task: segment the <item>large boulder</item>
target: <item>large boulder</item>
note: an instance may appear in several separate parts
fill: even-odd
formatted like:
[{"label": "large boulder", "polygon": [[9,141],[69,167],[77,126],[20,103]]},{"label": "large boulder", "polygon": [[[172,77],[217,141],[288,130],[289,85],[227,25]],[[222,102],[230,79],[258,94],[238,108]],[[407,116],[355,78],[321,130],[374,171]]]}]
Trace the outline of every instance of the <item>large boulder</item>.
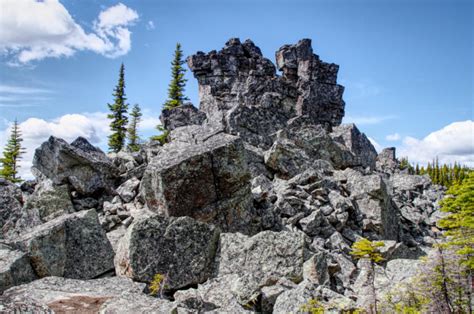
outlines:
[{"label": "large boulder", "polygon": [[40,217],[42,221],[47,221],[61,215],[74,212],[74,207],[69,194],[69,190],[67,185],[54,185],[52,181],[48,179],[45,179],[36,184],[34,192],[28,197],[25,203],[25,209],[37,209]]},{"label": "large boulder", "polygon": [[353,155],[351,167],[359,167],[373,169],[375,168],[377,153],[374,147],[370,141],[363,132],[362,134],[354,124],[345,124],[335,127],[332,132],[331,136],[334,140],[344,145],[349,151]]},{"label": "large boulder", "polygon": [[396,148],[394,147],[387,147],[389,148],[385,148],[377,155],[376,162],[376,168],[378,171],[390,173],[392,174],[398,171],[399,171],[399,163],[397,159],[396,158]]},{"label": "large boulder", "polygon": [[34,270],[39,277],[54,276],[61,276],[69,278],[86,279],[94,278],[112,269],[114,253],[111,245],[107,238],[105,232],[100,225],[96,211],[92,209],[90,210],[62,216],[35,227],[14,240],[14,244],[23,251],[27,252]]},{"label": "large boulder", "polygon": [[12,232],[16,225],[16,221],[20,218],[22,209],[23,203],[22,193],[20,188],[14,184],[0,177],[0,227],[2,231],[0,235],[6,235]]},{"label": "large boulder", "polygon": [[144,282],[151,282],[155,274],[160,274],[166,277],[165,289],[173,290],[203,282],[209,278],[212,272],[211,265],[217,250],[219,232],[217,228],[211,225],[197,221],[189,217],[164,217],[156,215],[151,217],[142,217],[135,220],[120,241],[115,259],[116,273],[120,276],[126,276],[134,280]]},{"label": "large boulder", "polygon": [[217,276],[224,276],[236,273],[239,277],[233,288],[239,303],[246,304],[259,296],[261,287],[275,285],[281,278],[285,277],[294,282],[298,282],[302,280],[303,274],[304,252],[304,234],[300,232],[291,232],[285,231],[281,232],[265,231],[251,237],[236,233],[225,233],[221,235],[220,242],[220,252],[217,258],[218,264]]},{"label": "large boulder", "polygon": [[140,195],[150,210],[172,217],[189,216],[197,220],[217,224],[224,230],[249,233],[254,228],[252,223],[254,216],[251,202],[250,177],[246,164],[246,158],[242,142],[236,137],[222,133],[214,134],[209,134],[209,129],[202,127],[192,128],[184,127],[177,129],[170,134],[176,139],[164,146],[149,164],[140,185]]},{"label": "large boulder", "polygon": [[287,127],[279,131],[275,141],[270,149],[265,152],[265,164],[277,173],[279,177],[287,179],[292,177],[304,171],[309,168],[317,168],[321,160],[328,161],[338,168],[345,168],[352,163],[353,156],[345,149],[343,145],[336,142],[331,138],[325,128],[321,125],[315,125],[309,122],[307,117],[300,117],[291,121]]},{"label": "large boulder", "polygon": [[113,277],[91,280],[79,280],[56,277],[48,277],[30,283],[9,289],[0,298],[0,312],[5,313],[21,312],[42,313],[175,313],[177,306],[167,300],[154,298],[144,294],[145,284],[134,282],[127,278]]},{"label": "large boulder", "polygon": [[174,108],[168,109],[164,109],[160,117],[160,120],[164,128],[169,131],[173,130],[179,127],[190,125],[201,125],[206,118],[206,114],[200,111],[190,103],[187,103],[180,106]]},{"label": "large boulder", "polygon": [[42,175],[52,180],[55,185],[68,184],[72,186],[77,192],[83,195],[89,195],[111,190],[114,181],[118,175],[118,170],[113,165],[111,161],[100,149],[93,146],[85,139],[81,137],[78,138],[70,144],[61,139],[51,136],[48,140],[41,145],[35,152],[33,163],[33,172],[40,176]]},{"label": "large boulder", "polygon": [[11,247],[7,245],[0,243],[0,294],[2,294],[4,290],[8,289],[9,287],[32,281],[36,279],[36,276],[30,264],[30,261],[26,253],[22,252]]}]

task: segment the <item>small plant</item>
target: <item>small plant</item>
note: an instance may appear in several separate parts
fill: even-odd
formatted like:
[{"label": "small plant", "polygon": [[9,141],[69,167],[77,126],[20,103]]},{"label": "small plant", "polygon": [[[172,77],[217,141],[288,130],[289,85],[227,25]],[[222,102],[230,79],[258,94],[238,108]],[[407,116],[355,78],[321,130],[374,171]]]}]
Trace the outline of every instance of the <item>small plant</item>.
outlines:
[{"label": "small plant", "polygon": [[158,273],[159,274],[155,274],[152,281],[151,282],[149,287],[150,291],[150,295],[157,296],[158,294],[161,298],[162,296],[163,288],[164,288],[166,281],[166,276]]},{"label": "small plant", "polygon": [[158,125],[156,128],[163,133],[159,134],[161,135],[152,136],[151,139],[154,140],[159,141],[161,145],[163,145],[168,142],[168,137],[170,132],[163,127],[162,125]]},{"label": "small plant", "polygon": [[305,313],[314,314],[324,314],[325,310],[323,306],[320,302],[315,299],[310,299],[307,303],[304,304],[300,307],[300,311]]}]

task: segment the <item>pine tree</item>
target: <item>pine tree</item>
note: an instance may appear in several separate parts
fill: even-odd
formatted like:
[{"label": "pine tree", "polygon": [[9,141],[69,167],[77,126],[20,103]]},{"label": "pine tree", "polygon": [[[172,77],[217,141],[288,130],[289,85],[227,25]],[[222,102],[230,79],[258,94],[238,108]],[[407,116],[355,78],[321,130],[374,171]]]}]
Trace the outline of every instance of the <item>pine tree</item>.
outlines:
[{"label": "pine tree", "polygon": [[4,178],[12,182],[16,183],[22,181],[18,174],[19,164],[18,164],[22,154],[26,153],[23,147],[22,149],[21,143],[23,140],[21,136],[21,132],[16,118],[11,131],[10,138],[7,143],[3,152],[3,158],[0,158],[0,160],[2,167],[0,170],[0,177]]},{"label": "pine tree", "polygon": [[109,150],[112,152],[118,152],[124,147],[126,138],[128,118],[126,116],[128,108],[128,104],[126,104],[125,89],[124,66],[122,62],[119,73],[119,78],[117,86],[115,87],[113,95],[115,99],[113,104],[107,104],[111,112],[107,117],[112,120],[110,126],[112,133],[109,137]]},{"label": "pine tree", "polygon": [[140,148],[139,143],[140,139],[138,135],[138,126],[140,122],[142,115],[141,110],[138,104],[135,104],[130,115],[131,119],[130,124],[128,128],[128,148],[132,151],[138,151]]},{"label": "pine tree", "polygon": [[164,105],[164,109],[169,109],[177,107],[182,105],[188,98],[184,94],[186,80],[184,77],[186,70],[183,66],[185,62],[183,59],[183,54],[180,43],[177,43],[174,55],[174,58],[171,64],[172,66],[172,75],[168,90],[168,99]]},{"label": "pine tree", "polygon": [[373,295],[374,309],[369,312],[373,313],[378,313],[377,304],[377,298],[375,286],[375,264],[384,261],[379,248],[384,246],[384,242],[380,241],[371,241],[362,237],[361,239],[353,243],[351,252],[349,253],[357,259],[367,258],[370,262],[371,267],[369,275],[371,283],[372,293]]}]

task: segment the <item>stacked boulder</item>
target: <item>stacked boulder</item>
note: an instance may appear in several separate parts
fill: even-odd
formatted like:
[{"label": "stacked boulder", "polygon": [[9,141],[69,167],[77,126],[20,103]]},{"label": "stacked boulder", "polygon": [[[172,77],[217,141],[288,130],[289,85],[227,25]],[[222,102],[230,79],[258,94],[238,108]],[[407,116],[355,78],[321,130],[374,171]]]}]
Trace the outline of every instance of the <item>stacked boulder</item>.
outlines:
[{"label": "stacked boulder", "polygon": [[[71,143],[52,137],[36,151],[33,171],[37,180],[19,186],[0,180],[0,219],[3,237],[0,241],[0,293],[0,311],[11,311],[22,306],[32,311],[61,310],[116,312],[297,312],[313,298],[330,308],[335,304],[347,310],[369,306],[367,262],[354,260],[350,254],[351,244],[363,237],[384,242],[382,252],[386,261],[377,267],[377,285],[383,291],[415,273],[418,257],[427,253],[440,231],[434,226],[440,215],[437,204],[443,195],[443,188],[433,185],[428,177],[411,175],[399,171],[394,148],[386,149],[378,155],[368,138],[352,124],[341,124],[344,114],[343,87],[337,84],[338,65],[323,62],[313,51],[310,40],[304,39],[294,45],[285,45],[276,52],[276,66],[249,40],[230,39],[221,51],[199,52],[188,58],[188,65],[199,82],[200,109],[188,104],[163,111],[161,122],[170,131],[166,145],[152,141],[143,145],[139,152],[121,152],[107,155],[81,137]],[[158,297],[148,297],[150,285],[155,278],[162,278],[153,284],[159,290]]]}]

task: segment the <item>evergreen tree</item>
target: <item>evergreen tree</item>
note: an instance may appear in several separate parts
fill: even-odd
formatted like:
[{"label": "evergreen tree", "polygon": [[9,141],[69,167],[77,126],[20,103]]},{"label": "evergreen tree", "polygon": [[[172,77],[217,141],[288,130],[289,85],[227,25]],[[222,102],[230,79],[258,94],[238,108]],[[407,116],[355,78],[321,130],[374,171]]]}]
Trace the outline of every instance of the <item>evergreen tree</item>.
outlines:
[{"label": "evergreen tree", "polygon": [[0,177],[4,178],[12,182],[16,183],[22,181],[18,174],[19,164],[18,164],[22,154],[26,151],[22,148],[21,143],[23,140],[21,136],[21,132],[17,120],[15,119],[11,132],[10,137],[7,143],[3,152],[3,158],[0,158],[0,160],[2,167],[0,170]]},{"label": "evergreen tree", "polygon": [[117,86],[115,87],[113,95],[115,99],[113,104],[107,104],[111,112],[107,117],[112,120],[110,126],[112,133],[109,137],[109,150],[112,152],[118,152],[124,147],[126,138],[128,118],[126,116],[128,108],[128,104],[126,104],[125,89],[124,66],[122,62],[119,73],[119,78]]},{"label": "evergreen tree", "polygon": [[371,267],[369,275],[371,284],[374,308],[369,312],[374,313],[378,313],[377,304],[377,298],[375,286],[375,264],[384,261],[379,248],[384,246],[384,242],[380,241],[371,241],[362,237],[361,239],[353,243],[351,252],[349,253],[357,259],[367,258],[370,262]]},{"label": "evergreen tree", "polygon": [[138,104],[135,104],[130,114],[131,118],[130,124],[128,128],[128,148],[132,151],[138,151],[140,148],[139,143],[140,139],[138,135],[138,126],[140,122],[142,115],[141,110]]},{"label": "evergreen tree", "polygon": [[183,54],[180,43],[177,43],[172,63],[172,75],[168,90],[168,99],[164,105],[164,109],[169,109],[177,107],[182,105],[188,98],[184,94],[186,80],[184,77],[186,70],[183,66],[185,62],[183,59]]}]

